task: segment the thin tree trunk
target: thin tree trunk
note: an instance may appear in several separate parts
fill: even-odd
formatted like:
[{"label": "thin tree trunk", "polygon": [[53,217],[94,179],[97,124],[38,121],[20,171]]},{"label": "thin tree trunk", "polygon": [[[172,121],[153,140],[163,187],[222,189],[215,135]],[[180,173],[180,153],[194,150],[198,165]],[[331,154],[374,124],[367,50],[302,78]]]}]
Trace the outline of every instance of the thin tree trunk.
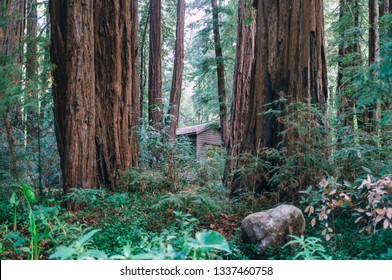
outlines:
[{"label": "thin tree trunk", "polygon": [[149,15],[150,13],[149,52],[149,65],[148,94],[149,98],[148,111],[148,119],[150,124],[159,127],[161,122],[162,110],[162,68],[161,64],[162,52],[162,37],[161,14],[161,0],[150,0]]},{"label": "thin tree trunk", "polygon": [[176,136],[176,131],[179,119],[180,104],[181,98],[182,82],[182,78],[184,62],[184,38],[185,16],[185,0],[178,0],[177,9],[177,23],[176,32],[175,53],[173,73],[171,92],[170,93],[169,114],[171,119],[169,129],[169,139],[174,140]]},{"label": "thin tree trunk", "polygon": [[[78,1],[74,0],[50,0],[49,5],[51,17],[51,56],[55,66],[53,73],[54,82],[53,87],[55,127],[62,169],[64,194],[68,194],[72,188],[97,188],[97,171],[95,137],[96,100],[95,95],[94,35],[93,0]],[[80,206],[68,201],[66,207],[70,210],[77,210]]]},{"label": "thin tree trunk", "polygon": [[[248,1],[244,0],[240,0],[238,4],[238,18],[237,33],[236,56],[233,80],[233,93],[231,110],[230,129],[228,151],[228,155],[229,157],[226,163],[224,175],[224,184],[230,182],[228,176],[238,164],[238,156],[240,152],[240,145],[242,141],[245,129],[247,111],[249,104],[249,99],[250,83],[253,66],[255,41],[256,25],[255,18],[256,14],[255,11]],[[246,22],[250,20],[250,24]]]},{"label": "thin tree trunk", "polygon": [[135,71],[135,46],[133,34],[136,30],[134,26],[134,11],[130,1],[114,0],[95,1],[94,11],[95,29],[95,69],[96,119],[96,138],[99,182],[114,191],[118,183],[122,172],[137,164],[138,158],[136,127],[138,123],[139,107],[138,84],[134,77],[137,73]]},{"label": "thin tree trunk", "polygon": [[140,47],[141,51],[140,52],[140,119],[143,119],[143,111],[144,103],[145,89],[147,81],[147,77],[146,72],[147,74],[146,63],[146,41],[150,14],[148,12],[147,15],[143,30]]},{"label": "thin tree trunk", "polygon": [[[346,28],[340,27],[342,31],[340,35],[341,37],[341,41],[339,45],[338,62],[338,69],[336,93],[340,102],[338,113],[341,119],[342,127],[351,126],[349,127],[354,128],[354,114],[355,100],[349,93],[353,91],[350,89],[351,83],[347,82],[343,83],[344,77],[344,73],[348,73],[348,75],[353,76],[357,71],[356,67],[360,65],[361,61],[361,56],[359,42],[360,35],[359,32],[360,28],[359,23],[359,5],[358,0],[340,0],[339,10],[340,8],[339,21],[343,21]],[[352,40],[352,30],[356,30],[354,34],[354,40]],[[346,34],[348,29],[351,34]],[[345,56],[351,56],[350,60]]]},{"label": "thin tree trunk", "polygon": [[221,43],[219,27],[219,13],[217,5],[217,0],[211,0],[212,11],[214,40],[215,48],[215,52],[217,68],[218,93],[219,106],[220,122],[222,138],[223,143],[226,148],[228,147],[228,136],[229,132],[228,127],[228,118],[227,101],[225,85],[225,71],[224,66],[223,53]]},{"label": "thin tree trunk", "polygon": [[371,65],[377,61],[379,54],[379,38],[378,23],[379,15],[378,0],[369,0],[369,59],[369,65]]},{"label": "thin tree trunk", "polygon": [[389,8],[389,0],[381,0],[381,2],[379,4],[379,18],[383,17],[384,15],[388,14],[390,6]]},{"label": "thin tree trunk", "polygon": [[[369,0],[369,44],[368,65],[370,66],[374,64],[374,63],[378,61],[379,53],[379,27],[378,29],[379,11],[378,0]],[[378,102],[375,104],[370,106],[366,106],[363,116],[363,122],[362,127],[365,131],[370,132],[374,132],[377,124],[379,120],[379,104]],[[371,74],[375,78],[375,73],[372,69]]]},{"label": "thin tree trunk", "polygon": [[[132,90],[134,97],[135,106],[132,111],[132,118],[131,123],[135,125],[139,125],[141,114],[140,110],[141,108],[141,95],[142,93],[140,89],[140,76],[139,71],[140,73],[139,60],[139,44],[138,35],[139,21],[138,10],[139,8],[138,4],[138,0],[132,0],[131,5],[131,22],[132,54],[133,54],[132,61],[133,62],[132,85],[133,89]],[[134,147],[134,151],[138,151],[138,146]],[[133,127],[134,133],[136,133],[136,127]],[[134,142],[137,144],[137,141]],[[135,153],[136,156],[138,153]]]},{"label": "thin tree trunk", "polygon": [[[27,7],[27,22],[26,26],[27,35],[26,58],[26,87],[27,93],[25,98],[27,104],[37,104],[39,99],[38,92],[34,83],[38,73],[37,48],[37,0],[28,0]],[[25,111],[25,130],[27,135],[26,144],[30,142],[34,136],[36,132],[36,110],[29,108],[32,105],[29,105]]]}]

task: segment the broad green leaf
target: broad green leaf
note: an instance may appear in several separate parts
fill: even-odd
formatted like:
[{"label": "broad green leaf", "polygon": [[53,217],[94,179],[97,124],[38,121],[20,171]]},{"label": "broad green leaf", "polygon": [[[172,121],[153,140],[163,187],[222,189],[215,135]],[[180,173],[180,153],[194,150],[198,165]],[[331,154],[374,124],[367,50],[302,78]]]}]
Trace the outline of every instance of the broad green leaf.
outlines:
[{"label": "broad green leaf", "polygon": [[22,188],[22,190],[26,199],[29,203],[34,203],[36,202],[36,198],[34,192],[26,185],[22,182],[20,182],[20,184]]},{"label": "broad green leaf", "polygon": [[123,254],[126,259],[129,259],[132,255],[129,245],[128,246],[124,246],[123,249]]},{"label": "broad green leaf", "polygon": [[72,248],[67,247],[63,246],[59,246],[58,248],[57,246],[56,252],[49,256],[49,259],[56,259],[67,260],[72,259],[72,257],[74,253],[74,249]]},{"label": "broad green leaf", "polygon": [[225,238],[219,233],[215,231],[205,231],[201,232],[197,232],[196,234],[196,238],[198,245],[197,247],[202,250],[206,250],[213,249],[220,250],[228,252],[230,252],[230,248]]},{"label": "broad green leaf", "polygon": [[92,238],[92,236],[96,234],[96,233],[100,231],[100,229],[95,229],[97,230],[93,230],[86,234],[82,236],[78,239],[78,241],[81,245],[83,244]]},{"label": "broad green leaf", "polygon": [[156,258],[156,256],[154,254],[150,253],[146,253],[142,254],[134,255],[131,257],[131,259],[136,260],[152,260]]},{"label": "broad green leaf", "polygon": [[17,193],[13,193],[10,199],[10,204],[14,207],[18,206],[19,204],[19,200],[16,194]]},{"label": "broad green leaf", "polygon": [[372,172],[369,168],[362,166],[362,169],[369,174],[372,174]]},{"label": "broad green leaf", "polygon": [[126,258],[124,256],[120,255],[114,255],[110,257],[109,260],[126,260]]},{"label": "broad green leaf", "polygon": [[95,259],[100,260],[107,260],[108,258],[106,254],[102,251],[94,249],[91,249],[86,251],[85,255],[84,255],[79,259],[84,260],[91,260]]}]

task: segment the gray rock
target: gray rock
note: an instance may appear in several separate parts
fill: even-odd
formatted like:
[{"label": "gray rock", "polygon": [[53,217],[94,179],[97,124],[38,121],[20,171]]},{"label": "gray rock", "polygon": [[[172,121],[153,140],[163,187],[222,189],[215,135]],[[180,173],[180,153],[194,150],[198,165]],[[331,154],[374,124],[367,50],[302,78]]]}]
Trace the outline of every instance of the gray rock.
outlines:
[{"label": "gray rock", "polygon": [[301,236],[305,229],[305,220],[302,211],[297,207],[290,205],[280,205],[269,210],[251,214],[246,217],[241,223],[241,233],[243,242],[246,243],[258,244],[257,251],[258,255],[263,255],[267,247],[274,247],[281,246],[287,243],[290,239],[289,235]]}]

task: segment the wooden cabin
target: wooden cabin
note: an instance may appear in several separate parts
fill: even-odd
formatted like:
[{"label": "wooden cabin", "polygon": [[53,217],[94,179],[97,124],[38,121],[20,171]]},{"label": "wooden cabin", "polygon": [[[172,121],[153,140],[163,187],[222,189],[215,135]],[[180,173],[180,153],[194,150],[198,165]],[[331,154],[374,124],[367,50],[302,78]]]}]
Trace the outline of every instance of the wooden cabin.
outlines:
[{"label": "wooden cabin", "polygon": [[191,143],[195,148],[196,154],[196,158],[198,159],[206,153],[210,149],[218,150],[222,145],[222,141],[221,134],[219,126],[215,124],[208,123],[206,124],[201,124],[197,125],[178,128],[175,135],[179,136],[181,135],[186,136],[190,139]]}]

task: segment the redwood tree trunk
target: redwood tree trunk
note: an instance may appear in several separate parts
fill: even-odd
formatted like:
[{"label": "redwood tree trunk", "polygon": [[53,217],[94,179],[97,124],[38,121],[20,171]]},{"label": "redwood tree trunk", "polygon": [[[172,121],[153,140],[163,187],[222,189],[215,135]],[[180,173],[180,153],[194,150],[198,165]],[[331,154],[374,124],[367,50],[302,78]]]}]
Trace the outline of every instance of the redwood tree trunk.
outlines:
[{"label": "redwood tree trunk", "polygon": [[[26,103],[38,103],[39,98],[37,86],[33,84],[38,72],[37,49],[37,0],[28,0],[27,5],[27,19],[26,30],[27,34],[26,59],[26,88],[27,94],[26,99]],[[37,112],[31,108],[29,109],[30,104],[25,112],[26,116],[25,118],[27,137],[31,137],[26,139],[28,144],[32,140],[30,138],[35,135],[37,128]]]},{"label": "redwood tree trunk", "polygon": [[214,40],[215,48],[215,52],[217,68],[218,93],[219,107],[220,119],[220,123],[222,138],[223,143],[226,148],[228,147],[228,115],[226,94],[225,83],[225,71],[224,67],[223,54],[220,37],[219,24],[219,14],[217,4],[217,0],[211,0],[212,11]]},{"label": "redwood tree trunk", "polygon": [[[54,65],[53,78],[54,78],[53,89],[55,128],[61,162],[61,166],[63,177],[63,186],[65,194],[69,193],[71,188],[95,188],[97,184],[97,171],[95,137],[96,100],[95,95],[94,35],[93,22],[93,0],[50,0],[49,5],[51,17],[51,32],[52,36],[51,47],[51,54]],[[79,206],[68,201],[67,208],[71,210],[77,210]]]},{"label": "redwood tree trunk", "polygon": [[114,190],[118,182],[121,171],[127,170],[131,167],[137,165],[138,155],[136,133],[135,129],[137,125],[139,105],[138,100],[138,86],[134,80],[135,72],[135,49],[133,33],[135,30],[133,26],[134,20],[131,21],[133,13],[130,1],[112,0],[95,1],[94,13],[95,25],[95,80],[96,102],[96,136],[98,171],[100,183]]},{"label": "redwood tree trunk", "polygon": [[[246,119],[249,102],[250,83],[253,65],[254,55],[256,23],[255,18],[256,14],[255,11],[248,1],[244,0],[240,0],[238,4],[238,20],[237,31],[236,58],[234,67],[233,88],[233,93],[231,110],[230,129],[228,149],[228,154],[229,158],[225,168],[225,174],[224,183],[228,182],[228,177],[238,163],[238,156],[240,152],[240,145],[243,139],[245,129]],[[247,23],[250,18],[251,22]]]},{"label": "redwood tree trunk", "polygon": [[173,73],[172,84],[170,95],[169,112],[171,119],[169,129],[169,138],[174,140],[176,135],[176,129],[178,124],[179,118],[180,105],[182,85],[182,78],[184,62],[184,38],[185,16],[185,0],[178,0],[177,9],[177,23],[176,32],[175,53]]},{"label": "redwood tree trunk", "polygon": [[[283,139],[280,135],[284,127],[278,118],[262,114],[271,109],[282,111],[280,107],[273,105],[285,100],[290,104],[296,102],[310,102],[317,105],[323,105],[327,98],[327,84],[323,19],[323,0],[295,0],[291,1],[257,0],[257,24],[256,31],[255,64],[251,84],[249,107],[244,138],[240,151],[257,156],[262,148],[278,148],[278,143],[283,141],[283,146],[286,154],[294,153],[296,149],[296,134],[286,129],[286,133]],[[232,190],[246,189],[252,191],[259,191],[266,188],[266,182],[267,174],[255,172],[251,174],[245,174],[240,178],[234,178]]]},{"label": "redwood tree trunk", "polygon": [[[0,13],[2,20],[6,24],[2,23],[0,27],[0,66],[7,66],[11,64],[15,65],[15,68],[11,67],[9,71],[6,67],[1,73],[2,86],[7,86],[9,82],[16,87],[20,85],[21,81],[21,77],[15,69],[21,67],[20,64],[22,60],[23,48],[22,43],[25,26],[25,22],[26,0],[20,0],[6,1],[2,0],[0,3]],[[17,158],[14,146],[14,138],[12,134],[12,125],[8,118],[8,113],[12,113],[17,120],[20,114],[20,109],[16,106],[11,105],[9,108],[1,107],[3,123],[7,137],[7,143],[11,159],[11,174],[18,179]],[[0,90],[0,100],[1,102],[6,93],[5,88],[1,87]]]},{"label": "redwood tree trunk", "polygon": [[150,0],[150,5],[149,9],[150,19],[149,46],[149,65],[148,94],[149,98],[148,111],[148,120],[151,125],[157,125],[161,122],[162,110],[162,68],[161,64],[162,50],[162,37],[161,14],[161,0]]}]

